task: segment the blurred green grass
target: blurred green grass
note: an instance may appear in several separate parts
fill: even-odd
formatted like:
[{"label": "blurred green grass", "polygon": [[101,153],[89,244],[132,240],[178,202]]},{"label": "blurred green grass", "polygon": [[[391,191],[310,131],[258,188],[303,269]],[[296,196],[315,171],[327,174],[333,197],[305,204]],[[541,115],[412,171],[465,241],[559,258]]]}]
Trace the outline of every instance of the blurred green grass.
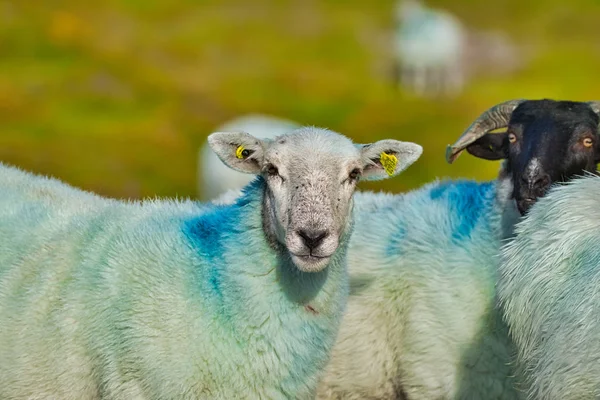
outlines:
[{"label": "blurred green grass", "polygon": [[480,2],[464,0],[428,2],[456,13],[471,27],[506,30],[512,38],[530,50],[528,66],[511,77],[479,77],[457,99],[429,101],[398,90],[390,83],[390,58],[386,47],[393,20],[393,1],[271,1],[211,0],[198,1],[110,0],[86,4],[75,0],[23,2],[0,0],[0,160],[40,173],[53,175],[79,187],[115,197],[195,196],[197,151],[206,136],[222,122],[245,113],[263,112],[337,130],[362,143],[388,137],[414,141],[426,148],[423,157],[401,177],[376,184],[362,184],[363,188],[405,191],[437,177],[458,176],[486,179],[495,177],[499,163],[477,160],[465,154],[451,167],[444,162],[444,150],[486,107],[511,98],[555,98],[583,100],[600,99],[600,82],[596,78],[600,60],[600,44],[597,28],[600,17],[600,2],[588,0],[559,1],[553,0]]}]

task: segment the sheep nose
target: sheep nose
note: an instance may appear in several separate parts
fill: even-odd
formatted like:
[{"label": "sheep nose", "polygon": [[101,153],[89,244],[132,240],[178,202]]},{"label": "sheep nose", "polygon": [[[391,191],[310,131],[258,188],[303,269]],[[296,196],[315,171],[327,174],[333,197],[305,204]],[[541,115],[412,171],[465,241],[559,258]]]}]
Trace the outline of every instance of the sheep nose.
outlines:
[{"label": "sheep nose", "polygon": [[549,174],[541,173],[543,174],[537,174],[533,175],[529,174],[525,174],[521,177],[522,185],[527,187],[530,191],[543,189],[550,185],[551,181]]},{"label": "sheep nose", "polygon": [[324,230],[298,230],[297,233],[302,239],[305,245],[311,250],[312,250],[318,247],[328,235],[328,232]]}]

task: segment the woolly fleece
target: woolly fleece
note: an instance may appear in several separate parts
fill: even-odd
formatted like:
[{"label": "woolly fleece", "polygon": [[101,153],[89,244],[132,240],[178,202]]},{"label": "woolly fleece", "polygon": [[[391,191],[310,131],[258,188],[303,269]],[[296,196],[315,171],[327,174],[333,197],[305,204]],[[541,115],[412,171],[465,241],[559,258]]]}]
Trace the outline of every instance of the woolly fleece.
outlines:
[{"label": "woolly fleece", "polygon": [[131,203],[109,200],[70,187],[58,181],[36,176],[0,164],[0,399],[160,399],[311,398],[335,338],[347,294],[347,278],[343,261],[346,245],[345,238],[328,268],[319,273],[302,273],[267,244],[262,228],[261,208],[264,186],[262,178],[256,179],[234,205],[210,206],[188,201],[154,201]]},{"label": "woolly fleece", "polygon": [[600,203],[600,178],[596,176],[587,176],[556,187],[530,209],[528,217],[516,227],[517,238],[504,249],[499,286],[499,294],[505,310],[505,317],[518,350],[519,366],[529,388],[529,399],[595,399],[600,397],[600,270],[600,252],[597,247],[600,242],[600,217],[598,210]]},{"label": "woolly fleece", "polygon": [[495,287],[498,271],[498,253],[509,222],[517,212],[506,203],[511,182],[501,179],[492,182],[446,181],[431,183],[418,190],[402,195],[359,193],[355,195],[355,229],[350,242],[348,257],[351,290],[348,305],[326,375],[319,389],[319,399],[518,399],[511,362],[513,348],[496,303]]}]

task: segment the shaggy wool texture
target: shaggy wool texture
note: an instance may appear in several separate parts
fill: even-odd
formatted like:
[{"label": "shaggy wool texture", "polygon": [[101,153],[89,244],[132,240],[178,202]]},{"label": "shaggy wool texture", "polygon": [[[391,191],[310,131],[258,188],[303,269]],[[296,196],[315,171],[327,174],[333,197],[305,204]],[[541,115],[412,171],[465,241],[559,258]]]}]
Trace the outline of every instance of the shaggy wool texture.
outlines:
[{"label": "shaggy wool texture", "polygon": [[264,187],[262,177],[254,181],[234,204],[226,206],[201,205],[195,202],[159,201],[132,203],[109,200],[70,187],[55,180],[36,176],[0,164],[0,399],[11,399],[232,399],[236,398],[311,399],[320,373],[324,369],[338,329],[348,285],[344,262],[346,236],[327,269],[318,273],[302,273],[268,244],[262,229],[261,207]]},{"label": "shaggy wool texture", "polygon": [[498,256],[502,238],[509,235],[517,215],[512,202],[508,202],[511,185],[509,180],[500,179],[492,182],[450,181],[436,182],[404,195],[361,193],[355,195],[355,230],[350,242],[348,257],[351,291],[348,306],[327,373],[319,389],[319,398],[356,399],[518,399],[511,362],[513,348],[496,302],[495,286],[498,273]]},{"label": "shaggy wool texture", "polygon": [[533,399],[595,399],[600,397],[600,252],[597,247],[600,242],[600,177],[589,176],[555,188],[535,205],[530,210],[527,218],[517,226],[518,237],[504,249],[499,292],[511,333],[518,349],[519,365],[530,386],[529,397]]}]

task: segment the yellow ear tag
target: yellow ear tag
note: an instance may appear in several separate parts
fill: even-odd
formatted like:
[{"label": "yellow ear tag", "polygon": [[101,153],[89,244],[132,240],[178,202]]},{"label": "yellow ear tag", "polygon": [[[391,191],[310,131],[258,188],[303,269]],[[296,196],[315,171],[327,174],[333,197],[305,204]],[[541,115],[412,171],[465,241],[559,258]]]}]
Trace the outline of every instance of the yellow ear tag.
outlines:
[{"label": "yellow ear tag", "polygon": [[242,145],[241,145],[237,147],[236,152],[236,157],[239,159],[243,159],[245,158],[243,154],[242,154],[245,149]]},{"label": "yellow ear tag", "polygon": [[382,152],[380,155],[380,162],[386,172],[390,177],[394,174],[398,161],[397,157],[393,155]]}]

